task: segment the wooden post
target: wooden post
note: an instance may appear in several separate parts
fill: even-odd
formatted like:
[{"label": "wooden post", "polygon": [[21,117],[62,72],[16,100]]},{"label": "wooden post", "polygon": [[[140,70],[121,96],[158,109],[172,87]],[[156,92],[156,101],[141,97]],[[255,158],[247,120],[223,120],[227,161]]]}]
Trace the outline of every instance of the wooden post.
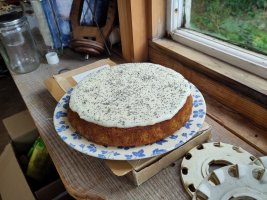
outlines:
[{"label": "wooden post", "polygon": [[147,0],[147,10],[148,16],[147,20],[148,28],[148,39],[151,40],[164,37],[166,32],[166,0]]},{"label": "wooden post", "polygon": [[118,9],[120,26],[120,30],[122,47],[122,51],[124,59],[129,62],[140,62],[148,60],[148,48],[147,27],[147,23],[146,4],[147,0],[118,0]]}]

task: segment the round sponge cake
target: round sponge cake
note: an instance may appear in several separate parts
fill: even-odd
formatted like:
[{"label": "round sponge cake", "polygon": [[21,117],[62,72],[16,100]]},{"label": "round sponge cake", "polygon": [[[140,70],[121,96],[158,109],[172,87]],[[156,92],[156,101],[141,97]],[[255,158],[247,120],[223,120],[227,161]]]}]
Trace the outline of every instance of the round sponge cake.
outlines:
[{"label": "round sponge cake", "polygon": [[192,111],[192,100],[189,82],[180,74],[170,69],[159,65],[148,63],[130,63],[102,69],[94,72],[81,81],[73,90],[70,99],[68,117],[71,125],[83,136],[89,140],[98,144],[114,146],[137,146],[152,143],[173,134],[176,130],[180,129],[189,118]]}]

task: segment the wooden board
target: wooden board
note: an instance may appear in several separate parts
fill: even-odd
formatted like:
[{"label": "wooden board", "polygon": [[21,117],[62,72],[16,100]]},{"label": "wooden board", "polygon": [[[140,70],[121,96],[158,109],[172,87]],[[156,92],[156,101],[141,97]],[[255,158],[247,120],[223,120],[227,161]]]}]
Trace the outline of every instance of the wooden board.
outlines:
[{"label": "wooden board", "polygon": [[166,29],[166,23],[165,25],[166,17],[166,1],[164,0],[147,0],[147,19],[148,39],[152,40],[157,38],[161,38],[165,35]]},{"label": "wooden board", "polygon": [[126,61],[131,62],[139,62],[147,60],[148,52],[147,28],[146,17],[146,1],[140,0],[118,0],[118,10],[119,16],[120,30],[122,49],[123,56]]},{"label": "wooden board", "polygon": [[267,154],[267,130],[265,129],[260,128],[256,126],[248,119],[228,108],[212,98],[212,97],[206,94],[204,94],[204,98],[205,98],[207,102],[208,116],[239,137],[256,148],[257,149],[265,154]]},{"label": "wooden board", "polygon": [[267,107],[266,103],[267,101],[267,81],[264,79],[245,71],[212,57],[188,47],[171,40],[167,39],[161,39],[150,42],[150,49],[156,49],[163,55],[167,55],[175,59],[179,62],[194,70],[205,73],[206,74],[213,79],[223,81],[224,84],[245,95],[261,103]]},{"label": "wooden board", "polygon": [[[218,121],[224,126],[231,127],[235,127],[235,123],[238,124],[243,124],[238,127],[232,129],[232,131],[238,135],[257,148],[264,152],[267,152],[266,141],[267,143],[267,109],[249,98],[241,94],[221,83],[200,72],[180,63],[179,64],[179,59],[175,59],[171,56],[161,51],[157,47],[152,46],[149,52],[149,56],[152,62],[158,63],[169,67],[179,72],[185,76],[189,80],[199,88],[200,90],[227,107],[232,108],[223,117],[219,115],[221,114],[218,110],[216,114],[211,115],[215,120],[215,115],[222,120]],[[253,133],[258,136],[261,135],[262,140],[255,142],[256,139],[250,140],[249,138],[253,137]],[[229,113],[233,112],[237,115],[243,119],[241,122],[236,118],[235,120],[233,115],[229,114]],[[256,123],[259,128],[241,128],[242,126],[247,127],[249,126],[254,127]],[[231,120],[227,120],[230,115]],[[244,115],[242,117],[238,114]],[[262,145],[258,146],[260,142]]]}]

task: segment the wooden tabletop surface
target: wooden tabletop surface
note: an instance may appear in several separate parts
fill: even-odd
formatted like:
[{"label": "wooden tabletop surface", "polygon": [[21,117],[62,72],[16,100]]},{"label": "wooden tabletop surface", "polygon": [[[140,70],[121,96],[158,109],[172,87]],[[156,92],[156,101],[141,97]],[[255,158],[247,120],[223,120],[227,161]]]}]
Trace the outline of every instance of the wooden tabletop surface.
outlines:
[{"label": "wooden tabletop surface", "polygon": [[[13,74],[13,78],[28,108],[45,143],[60,176],[66,188],[71,195],[78,199],[112,199],[116,200],[131,199],[179,199],[183,200],[187,199],[191,199],[182,186],[179,173],[181,160],[179,160],[173,165],[168,167],[138,187],[133,185],[127,178],[114,176],[105,165],[102,160],[85,155],[77,151],[72,149],[63,142],[57,134],[54,128],[52,120],[54,109],[57,103],[47,90],[43,82],[46,79],[64,69],[73,69],[87,64],[96,60],[93,59],[86,61],[78,60],[74,54],[70,53],[66,53],[60,59],[60,64],[57,66],[50,66],[46,64],[42,64],[38,69],[31,73],[20,75]],[[230,132],[207,115],[206,120],[212,127],[212,141],[219,141],[239,146],[256,156],[261,156],[262,154],[239,138]],[[209,105],[207,101],[208,110],[209,112]]]}]

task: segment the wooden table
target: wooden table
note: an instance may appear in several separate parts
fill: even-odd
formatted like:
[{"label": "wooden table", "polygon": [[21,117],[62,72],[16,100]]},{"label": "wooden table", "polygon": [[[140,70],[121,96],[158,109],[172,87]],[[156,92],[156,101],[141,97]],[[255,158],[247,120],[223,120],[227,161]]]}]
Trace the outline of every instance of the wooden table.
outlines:
[{"label": "wooden table", "polygon": [[[134,186],[124,177],[117,177],[111,173],[102,160],[85,155],[67,146],[60,138],[55,131],[52,120],[54,109],[57,103],[46,89],[43,82],[47,78],[65,68],[71,69],[88,64],[95,60],[83,61],[79,61],[75,55],[66,53],[60,60],[59,66],[50,66],[43,63],[36,71],[22,75],[13,75],[14,80],[29,110],[44,141],[61,178],[67,190],[74,198],[81,199],[112,199],[116,200],[131,199],[182,199],[191,199],[182,186],[179,173],[181,160],[178,160],[175,164],[163,170],[149,180],[138,187]],[[212,141],[220,141],[240,146],[256,156],[260,156],[262,154],[220,125],[208,116],[206,120],[212,127]]]}]

